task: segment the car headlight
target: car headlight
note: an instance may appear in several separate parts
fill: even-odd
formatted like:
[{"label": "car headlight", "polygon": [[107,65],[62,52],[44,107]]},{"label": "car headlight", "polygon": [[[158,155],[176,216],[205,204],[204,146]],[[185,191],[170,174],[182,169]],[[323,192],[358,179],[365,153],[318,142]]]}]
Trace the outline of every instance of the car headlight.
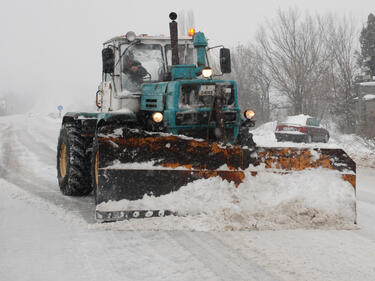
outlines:
[{"label": "car headlight", "polygon": [[154,114],[153,112],[152,118],[154,122],[158,123],[162,122],[163,118],[163,114],[159,112],[155,112]]},{"label": "car headlight", "polygon": [[208,67],[204,68],[202,70],[202,76],[205,78],[209,78],[213,76],[213,69]]},{"label": "car headlight", "polygon": [[255,116],[255,112],[252,110],[249,109],[245,111],[244,114],[245,118],[247,119],[251,119]]}]

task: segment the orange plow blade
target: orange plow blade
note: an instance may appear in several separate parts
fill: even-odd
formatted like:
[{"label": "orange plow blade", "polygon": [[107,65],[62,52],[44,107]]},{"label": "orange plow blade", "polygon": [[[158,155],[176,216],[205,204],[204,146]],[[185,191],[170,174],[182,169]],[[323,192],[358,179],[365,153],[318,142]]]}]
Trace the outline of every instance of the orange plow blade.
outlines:
[{"label": "orange plow blade", "polygon": [[[258,172],[263,171],[278,173],[287,173],[309,169],[321,168],[334,170],[341,174],[343,179],[349,182],[355,189],[355,163],[342,149],[282,148],[263,148],[249,149],[238,146],[227,145],[171,135],[154,134],[127,129],[113,129],[108,132],[108,128],[104,131],[98,133],[98,149],[97,182],[95,193],[97,205],[111,201],[130,200],[140,200],[146,195],[158,197],[175,191],[193,181],[213,177],[219,177],[224,180],[234,183],[237,187],[249,176],[256,176]],[[148,216],[153,217],[172,213],[165,210],[127,210],[116,212],[104,211],[97,207],[97,220],[102,221],[111,221]]]}]

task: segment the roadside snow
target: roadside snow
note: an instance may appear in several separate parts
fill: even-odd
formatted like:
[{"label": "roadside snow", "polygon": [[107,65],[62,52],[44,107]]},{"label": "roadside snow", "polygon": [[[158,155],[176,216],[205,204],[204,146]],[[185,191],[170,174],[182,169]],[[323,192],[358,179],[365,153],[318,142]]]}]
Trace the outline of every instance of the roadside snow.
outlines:
[{"label": "roadside snow", "polygon": [[47,211],[48,213],[53,215],[60,220],[71,224],[84,226],[86,223],[83,219],[78,216],[77,217],[77,213],[71,212],[67,212],[64,208],[64,206],[59,206],[52,204],[49,202],[33,195],[21,189],[15,185],[6,181],[0,177],[0,192],[6,196],[12,198],[10,199],[19,200],[27,204],[31,208],[39,209],[40,210]]},{"label": "roadside snow", "polygon": [[275,129],[277,125],[277,121],[273,121],[264,124],[251,131],[255,142],[259,147],[298,147],[321,148],[336,148],[342,149],[356,162],[357,166],[364,167],[375,167],[375,141],[367,140],[355,134],[342,134],[334,130],[330,130],[330,139],[328,143],[309,143],[283,142],[277,142],[275,135]]}]

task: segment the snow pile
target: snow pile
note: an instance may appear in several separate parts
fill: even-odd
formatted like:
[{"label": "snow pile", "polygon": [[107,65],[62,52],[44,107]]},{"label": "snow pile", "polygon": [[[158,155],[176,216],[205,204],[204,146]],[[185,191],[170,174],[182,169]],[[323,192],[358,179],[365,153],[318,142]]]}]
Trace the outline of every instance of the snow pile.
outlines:
[{"label": "snow pile", "polygon": [[375,95],[371,94],[368,94],[363,97],[363,98],[365,101],[374,100],[375,99]]},{"label": "snow pile", "polygon": [[145,196],[142,200],[131,201],[125,200],[103,203],[97,206],[99,211],[165,209],[177,212],[181,217],[152,218],[141,220],[133,220],[101,225],[97,227],[128,229],[159,230],[197,230],[202,231],[219,230],[266,230],[308,228],[328,228],[349,229],[354,227],[353,223],[355,219],[355,199],[353,187],[347,182],[342,180],[340,175],[332,171],[326,171],[322,168],[285,175],[263,172],[254,177],[248,175],[243,183],[237,188],[232,183],[216,178],[198,180],[183,187],[178,191],[159,197]]},{"label": "snow pile", "polygon": [[[309,143],[283,142],[277,142],[274,132],[277,125],[277,121],[274,121],[263,124],[252,131],[254,142],[260,147],[299,147],[322,148],[338,148],[342,149],[356,162],[358,166],[365,167],[375,167],[375,142],[371,140],[367,140],[355,134],[342,134],[335,129],[329,130],[330,134],[330,139],[328,143]],[[303,116],[302,114],[297,116],[292,116],[286,120],[293,120],[294,117]],[[295,118],[294,121],[298,121],[299,118]]]},{"label": "snow pile", "polygon": [[358,166],[365,167],[371,167],[375,168],[375,141],[371,140],[367,140],[357,135],[353,134],[336,134],[332,136],[332,142],[336,143],[340,147],[346,152],[348,153],[351,158],[355,161]]},{"label": "snow pile", "polygon": [[302,114],[298,115],[292,116],[288,116],[286,120],[281,121],[281,123],[286,123],[300,125],[305,126],[308,118],[311,118],[311,116]]},{"label": "snow pile", "polygon": [[275,130],[277,125],[277,121],[272,121],[274,122],[269,122],[262,125],[251,131],[252,135],[253,133],[253,138],[257,146],[277,146],[277,141],[275,135]]}]

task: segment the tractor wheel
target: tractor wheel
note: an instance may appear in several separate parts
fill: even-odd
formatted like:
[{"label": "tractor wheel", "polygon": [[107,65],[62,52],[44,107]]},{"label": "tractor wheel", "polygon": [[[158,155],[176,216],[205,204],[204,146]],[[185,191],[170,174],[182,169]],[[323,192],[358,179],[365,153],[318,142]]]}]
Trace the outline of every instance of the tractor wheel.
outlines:
[{"label": "tractor wheel", "polygon": [[95,202],[97,198],[97,196],[96,195],[98,183],[98,177],[99,159],[99,152],[97,139],[95,137],[94,141],[91,158],[91,175],[92,189],[94,192]]},{"label": "tractor wheel", "polygon": [[329,136],[327,133],[324,138],[324,143],[327,143],[329,140]]},{"label": "tractor wheel", "polygon": [[92,191],[92,187],[90,173],[90,166],[91,156],[87,154],[88,149],[87,145],[81,134],[81,130],[80,126],[71,124],[65,124],[60,131],[57,150],[57,168],[58,180],[61,192],[65,195],[72,196],[83,196],[88,194]]}]

